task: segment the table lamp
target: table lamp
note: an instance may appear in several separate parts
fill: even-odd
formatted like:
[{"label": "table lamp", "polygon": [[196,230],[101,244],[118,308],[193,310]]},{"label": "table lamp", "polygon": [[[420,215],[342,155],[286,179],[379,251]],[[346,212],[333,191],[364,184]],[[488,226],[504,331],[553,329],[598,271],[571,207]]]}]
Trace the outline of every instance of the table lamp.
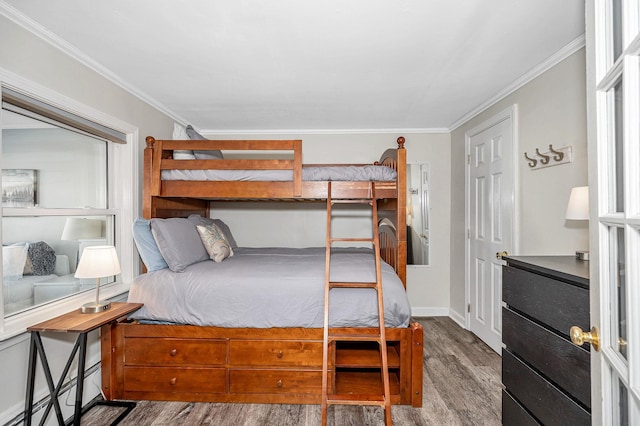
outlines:
[{"label": "table lamp", "polygon": [[84,304],[81,308],[81,313],[97,313],[110,309],[111,302],[100,301],[99,296],[100,279],[103,277],[109,277],[119,274],[121,271],[116,251],[114,246],[91,246],[85,248],[80,259],[80,261],[74,276],[77,278],[96,278],[96,298],[95,302]]},{"label": "table lamp", "polygon": [[[581,187],[576,187],[572,188],[567,209],[565,218],[568,220],[589,220],[589,190],[588,186],[583,186]],[[589,260],[589,251],[576,251],[576,258],[583,260]]]}]

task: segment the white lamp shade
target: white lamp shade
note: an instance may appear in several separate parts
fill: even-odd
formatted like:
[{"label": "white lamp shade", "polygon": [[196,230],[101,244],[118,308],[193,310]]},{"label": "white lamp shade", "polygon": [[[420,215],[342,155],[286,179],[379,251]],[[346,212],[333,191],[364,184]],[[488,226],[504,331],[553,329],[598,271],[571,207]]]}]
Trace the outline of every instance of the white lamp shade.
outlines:
[{"label": "white lamp shade", "polygon": [[588,186],[583,186],[581,187],[576,187],[572,188],[566,213],[566,219],[571,220],[589,220],[589,190]]},{"label": "white lamp shade", "polygon": [[91,246],[85,248],[74,276],[77,278],[99,278],[112,276],[120,273],[121,271],[116,251],[114,246]]},{"label": "white lamp shade", "polygon": [[91,219],[76,217],[68,217],[66,220],[62,235],[60,240],[82,240],[99,239],[104,238],[103,230],[103,221],[98,219]]}]

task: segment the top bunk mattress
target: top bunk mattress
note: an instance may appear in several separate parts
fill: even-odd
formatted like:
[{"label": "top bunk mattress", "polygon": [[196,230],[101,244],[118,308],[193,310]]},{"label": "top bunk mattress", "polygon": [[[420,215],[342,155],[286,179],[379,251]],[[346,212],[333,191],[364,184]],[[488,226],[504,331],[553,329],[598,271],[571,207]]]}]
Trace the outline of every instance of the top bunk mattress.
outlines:
[{"label": "top bunk mattress", "polygon": [[[205,261],[188,266],[184,272],[178,273],[165,269],[144,274],[136,278],[131,285],[128,301],[145,305],[131,315],[130,319],[170,322],[180,324],[241,328],[300,327],[323,328],[325,247],[300,249],[288,248],[234,248],[234,255],[220,263]],[[375,289],[338,288],[331,290],[330,305],[330,326],[335,327],[377,327],[377,299]],[[333,248],[331,260],[331,281],[370,282],[375,281],[374,255],[368,248]],[[411,315],[410,307],[405,288],[393,269],[387,263],[381,262],[385,316],[385,326],[390,327],[408,327]]]},{"label": "top bunk mattress", "polygon": [[[161,176],[163,180],[210,181],[293,181],[293,170],[232,170],[212,169],[210,170],[163,170]],[[395,181],[398,173],[390,167],[378,165],[365,165],[363,166],[336,166],[302,167],[302,181]]]}]

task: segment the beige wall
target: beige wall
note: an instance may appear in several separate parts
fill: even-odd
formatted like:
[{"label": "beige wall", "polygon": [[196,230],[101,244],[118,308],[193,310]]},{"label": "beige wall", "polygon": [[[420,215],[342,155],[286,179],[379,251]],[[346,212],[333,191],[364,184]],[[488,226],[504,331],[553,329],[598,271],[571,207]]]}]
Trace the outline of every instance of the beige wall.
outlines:
[{"label": "beige wall", "polygon": [[[161,137],[170,137],[174,121],[125,91],[4,17],[0,17],[0,76],[17,76],[29,87],[43,87],[116,119],[139,131],[140,154],[144,146],[144,137],[149,134]],[[26,377],[29,342],[27,333],[0,342],[0,375],[4,384],[11,384],[0,389],[0,424],[7,422],[23,410],[26,387]],[[74,336],[58,335],[45,338],[45,346],[49,348],[47,353],[55,375],[60,372],[71,350]],[[100,379],[94,373],[85,383],[85,402],[98,395]],[[91,344],[88,350],[87,367],[100,361],[97,333],[90,335]],[[44,395],[45,383],[40,370],[36,384],[36,400]],[[69,416],[73,411],[64,402],[65,395],[61,398],[64,415]]]},{"label": "beige wall", "polygon": [[[465,295],[465,271],[464,264],[465,242],[465,133],[513,104],[518,105],[517,128],[518,148],[516,152],[516,174],[519,185],[516,189],[516,221],[520,224],[516,230],[519,246],[510,251],[513,255],[566,255],[588,247],[588,228],[586,223],[575,223],[564,218],[571,187],[587,185],[586,103],[585,62],[585,53],[582,49],[453,131],[451,135],[451,185],[452,189],[451,206],[451,309],[453,318],[464,319]],[[542,153],[547,151],[550,143],[555,147],[573,146],[573,163],[531,171],[524,157],[525,152],[532,154],[538,147]]]}]

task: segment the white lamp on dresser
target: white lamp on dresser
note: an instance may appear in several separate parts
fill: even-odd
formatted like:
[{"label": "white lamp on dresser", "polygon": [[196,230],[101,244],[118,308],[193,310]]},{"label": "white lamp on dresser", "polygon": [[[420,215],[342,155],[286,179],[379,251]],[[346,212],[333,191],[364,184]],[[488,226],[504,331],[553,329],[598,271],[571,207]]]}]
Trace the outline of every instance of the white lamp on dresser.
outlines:
[{"label": "white lamp on dresser", "polygon": [[[581,186],[572,188],[568,204],[565,218],[568,220],[589,220],[589,186]],[[580,250],[576,252],[576,258],[583,260],[589,260],[589,250]]]}]

